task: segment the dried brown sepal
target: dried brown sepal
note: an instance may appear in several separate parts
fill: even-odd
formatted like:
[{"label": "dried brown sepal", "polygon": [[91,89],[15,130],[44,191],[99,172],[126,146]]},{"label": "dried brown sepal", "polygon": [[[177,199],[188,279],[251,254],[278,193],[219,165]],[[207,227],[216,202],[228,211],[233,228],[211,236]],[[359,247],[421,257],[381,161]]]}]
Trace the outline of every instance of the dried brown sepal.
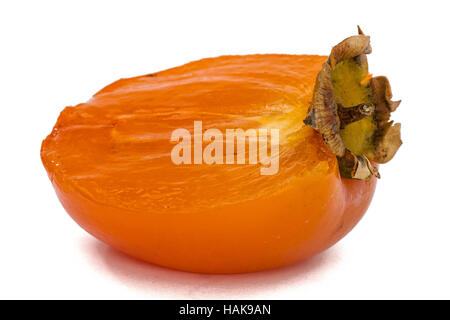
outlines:
[{"label": "dried brown sepal", "polygon": [[390,113],[395,111],[400,104],[402,100],[396,101],[392,101],[392,94],[391,87],[389,81],[386,77],[382,76],[371,78],[370,82],[370,86],[372,90],[373,99],[377,107],[375,113],[375,117],[383,126],[390,118]]},{"label": "dried brown sepal", "polygon": [[343,157],[338,157],[338,162],[341,176],[344,178],[353,179],[363,180],[368,181],[373,175],[379,178],[380,176],[378,170],[370,162],[365,156],[357,156],[347,149]]},{"label": "dried brown sepal", "polygon": [[362,30],[358,24],[357,27],[359,36],[360,35],[365,35],[363,31]]},{"label": "dried brown sepal", "polygon": [[337,111],[337,107],[334,98],[334,92],[331,80],[331,68],[328,63],[324,63],[323,67],[317,76],[313,96],[312,106],[310,107],[308,115],[304,122],[306,124],[312,127],[321,133],[323,139],[330,149],[338,156],[343,156],[345,152],[345,146],[339,133],[340,126]]},{"label": "dried brown sepal", "polygon": [[393,120],[383,127],[379,129],[380,135],[373,150],[370,151],[367,156],[374,161],[378,163],[385,163],[391,160],[395,155],[397,151],[402,144],[400,131],[401,127],[400,123],[393,124]]},{"label": "dried brown sepal", "polygon": [[372,91],[372,95],[377,107],[373,117],[377,123],[378,129],[374,136],[374,148],[368,152],[367,156],[374,161],[380,163],[385,163],[391,160],[401,145],[402,144],[400,130],[402,126],[398,123],[393,126],[393,121],[389,121],[391,112],[393,112],[397,109],[401,102],[401,100],[397,101],[392,101],[392,94],[391,87],[387,78],[382,76],[371,78],[370,84]]},{"label": "dried brown sepal", "polygon": [[[337,64],[351,58],[369,79],[367,59],[366,54],[371,53],[370,37],[366,36],[358,25],[358,35],[347,38],[333,48],[328,59],[317,76],[311,105],[304,123],[313,128],[321,134],[325,143],[336,156],[339,164],[340,174],[344,178],[363,180],[368,180],[373,176],[380,178],[377,168],[372,165],[371,161],[378,163],[385,163],[391,160],[402,143],[400,136],[400,124],[394,124],[390,119],[390,113],[396,110],[401,101],[391,101],[392,95],[390,84],[386,77],[376,77],[360,83],[369,90],[366,99],[372,102],[363,101],[359,104],[352,106],[342,106],[335,101],[335,88],[331,77]],[[353,138],[356,131],[345,131],[345,126],[367,118],[371,118],[365,121],[376,125],[360,125],[356,135],[361,135],[362,139],[355,139],[365,142],[359,149],[354,146],[346,146],[340,132],[345,132],[348,142],[349,132]],[[348,93],[348,88],[341,92]]]},{"label": "dried brown sepal", "polygon": [[334,69],[337,64],[343,60],[353,58],[361,55],[362,54],[370,54],[372,50],[370,43],[370,37],[363,34],[358,35],[349,37],[341,42],[333,48],[329,57],[329,62],[332,69]]}]

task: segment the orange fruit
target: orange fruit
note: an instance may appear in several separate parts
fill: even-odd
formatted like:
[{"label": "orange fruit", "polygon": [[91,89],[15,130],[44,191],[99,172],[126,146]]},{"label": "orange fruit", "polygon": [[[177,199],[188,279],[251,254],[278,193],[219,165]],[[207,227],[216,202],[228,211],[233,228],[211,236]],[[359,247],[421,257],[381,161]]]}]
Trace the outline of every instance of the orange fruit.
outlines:
[{"label": "orange fruit", "polygon": [[[42,143],[41,158],[56,192],[65,209],[78,224],[95,237],[117,249],[142,260],[180,270],[209,273],[233,273],[255,271],[279,267],[305,259],[332,246],[355,226],[369,206],[377,180],[371,175],[361,180],[342,178],[340,171],[346,166],[322,138],[323,134],[302,122],[308,115],[318,73],[329,60],[324,56],[298,55],[248,55],[244,56],[226,56],[201,60],[161,72],[117,81],[104,88],[85,103],[66,108],[62,111],[52,132]],[[173,163],[171,156],[175,143],[170,139],[174,130],[182,127],[193,134],[194,121],[202,121],[203,131],[213,128],[225,133],[227,129],[258,130],[262,128],[279,129],[279,144],[278,171],[270,175],[261,175],[262,163],[250,164],[248,153],[242,164]],[[362,80],[368,74],[361,74],[351,79],[366,85]],[[203,152],[208,143],[203,141]],[[362,157],[352,150],[350,154]],[[224,155],[229,154],[224,146]]]}]

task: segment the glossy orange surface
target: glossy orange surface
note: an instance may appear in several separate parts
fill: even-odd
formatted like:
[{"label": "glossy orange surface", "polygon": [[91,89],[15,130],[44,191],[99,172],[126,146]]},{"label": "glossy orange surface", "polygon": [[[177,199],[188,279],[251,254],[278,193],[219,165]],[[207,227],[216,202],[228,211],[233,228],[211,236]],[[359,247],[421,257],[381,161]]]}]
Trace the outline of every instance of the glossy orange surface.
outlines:
[{"label": "glossy orange surface", "polygon": [[[201,60],[154,74],[120,80],[101,90],[88,102],[63,110],[52,132],[43,142],[41,153],[42,160],[59,198],[67,211],[78,224],[97,238],[126,253],[149,262],[186,271],[213,273],[231,273],[255,271],[283,266],[309,257],[330,247],[352,229],[367,209],[375,189],[375,181],[341,180],[336,160],[316,132],[303,124],[312,95],[315,77],[326,57],[290,55],[250,55],[246,56],[228,56]],[[203,129],[216,128],[223,131],[230,128],[276,128],[280,130],[279,172],[273,175],[260,175],[260,164],[218,164],[174,165],[170,156],[174,143],[170,141],[172,130],[185,128],[192,132],[195,120],[203,121]]]}]

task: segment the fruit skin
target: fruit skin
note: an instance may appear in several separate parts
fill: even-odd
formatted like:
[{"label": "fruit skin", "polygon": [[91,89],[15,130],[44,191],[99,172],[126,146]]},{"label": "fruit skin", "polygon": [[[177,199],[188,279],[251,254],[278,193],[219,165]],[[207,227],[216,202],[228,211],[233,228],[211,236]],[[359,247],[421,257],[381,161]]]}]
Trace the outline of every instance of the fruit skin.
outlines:
[{"label": "fruit skin", "polygon": [[[202,60],[155,74],[117,81],[100,91],[87,103],[64,109],[52,132],[42,144],[41,157],[58,196],[65,209],[78,224],[95,237],[117,249],[142,260],[179,270],[207,273],[236,273],[257,271],[284,266],[305,259],[330,247],[350,231],[367,211],[375,189],[376,180],[364,181],[341,179],[336,160],[316,132],[303,124],[312,94],[315,77],[326,57],[286,55],[221,56]],[[280,143],[280,170],[275,176],[254,175],[260,169],[249,165],[217,165],[175,166],[167,155],[173,145],[168,142],[172,129],[192,126],[192,120],[202,120],[211,127],[247,129],[265,125],[289,132]]]}]

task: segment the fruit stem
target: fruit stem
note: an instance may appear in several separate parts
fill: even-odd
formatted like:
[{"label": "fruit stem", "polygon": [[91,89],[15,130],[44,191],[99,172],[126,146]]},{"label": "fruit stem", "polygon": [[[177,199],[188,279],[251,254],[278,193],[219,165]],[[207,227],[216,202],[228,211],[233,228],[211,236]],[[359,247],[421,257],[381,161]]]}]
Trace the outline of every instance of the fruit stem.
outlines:
[{"label": "fruit stem", "polygon": [[337,104],[337,108],[338,116],[340,120],[340,127],[341,129],[345,128],[348,124],[361,120],[370,116],[374,113],[375,108],[372,103],[363,103],[355,106],[349,107],[344,107],[340,104]]}]

